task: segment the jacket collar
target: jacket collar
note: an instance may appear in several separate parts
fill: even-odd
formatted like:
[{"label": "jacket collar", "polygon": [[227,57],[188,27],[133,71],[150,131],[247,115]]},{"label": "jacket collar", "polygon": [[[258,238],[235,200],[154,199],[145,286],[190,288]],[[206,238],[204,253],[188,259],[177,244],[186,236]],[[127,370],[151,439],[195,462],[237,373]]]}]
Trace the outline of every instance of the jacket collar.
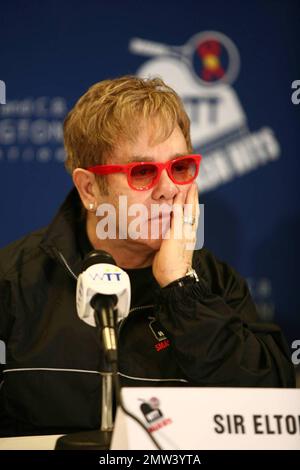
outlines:
[{"label": "jacket collar", "polygon": [[80,273],[81,269],[83,254],[79,244],[80,232],[85,226],[85,218],[82,211],[82,203],[75,187],[70,192],[61,206],[53,220],[47,228],[40,247],[52,258],[57,260],[61,264],[76,276]]}]

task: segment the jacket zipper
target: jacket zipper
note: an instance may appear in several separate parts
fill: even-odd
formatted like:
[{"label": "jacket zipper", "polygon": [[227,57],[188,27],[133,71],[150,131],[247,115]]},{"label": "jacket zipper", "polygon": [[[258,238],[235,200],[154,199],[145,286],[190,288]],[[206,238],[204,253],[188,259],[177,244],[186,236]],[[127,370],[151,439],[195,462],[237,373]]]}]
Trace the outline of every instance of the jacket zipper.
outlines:
[{"label": "jacket zipper", "polygon": [[151,308],[155,307],[154,306],[154,304],[150,304],[148,305],[135,307],[131,308],[127,316],[125,317],[119,322],[118,327],[118,338],[119,338],[121,330],[122,326],[123,328],[124,323],[129,315],[131,313],[135,311]]},{"label": "jacket zipper", "polygon": [[55,249],[56,254],[60,259],[60,260],[64,266],[67,270],[70,275],[77,281],[78,278],[69,265],[64,256],[59,250]]}]

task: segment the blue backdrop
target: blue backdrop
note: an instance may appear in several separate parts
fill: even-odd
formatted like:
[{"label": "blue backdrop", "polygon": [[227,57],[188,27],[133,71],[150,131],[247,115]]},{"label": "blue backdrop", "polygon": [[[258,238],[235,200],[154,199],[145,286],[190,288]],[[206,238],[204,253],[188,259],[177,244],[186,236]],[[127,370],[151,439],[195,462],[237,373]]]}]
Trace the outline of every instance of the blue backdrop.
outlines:
[{"label": "blue backdrop", "polygon": [[299,279],[298,271],[300,230],[299,225],[299,127],[300,107],[291,101],[293,80],[300,79],[299,60],[300,45],[298,29],[300,18],[299,2],[258,0],[242,2],[205,1],[110,1],[98,0],[74,1],[20,2],[13,0],[0,6],[0,78],[6,85],[6,104],[0,104],[0,194],[1,220],[0,247],[48,223],[71,186],[71,180],[64,170],[61,123],[67,111],[90,85],[102,79],[125,74],[159,74],[182,95],[192,120],[192,133],[194,145],[204,156],[199,185],[201,202],[205,203],[205,245],[231,264],[248,280],[263,319],[276,321],[282,326],[290,341],[300,338]]}]

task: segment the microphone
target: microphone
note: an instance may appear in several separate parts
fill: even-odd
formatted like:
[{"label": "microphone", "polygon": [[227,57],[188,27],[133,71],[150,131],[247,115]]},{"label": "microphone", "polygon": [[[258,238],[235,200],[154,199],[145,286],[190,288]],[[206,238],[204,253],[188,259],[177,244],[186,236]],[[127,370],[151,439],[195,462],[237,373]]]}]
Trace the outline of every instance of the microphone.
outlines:
[{"label": "microphone", "polygon": [[[75,433],[63,436],[56,441],[56,450],[86,449],[95,450],[109,449],[113,426],[112,412],[113,376],[118,384],[117,375],[117,356],[116,323],[126,317],[129,313],[131,292],[129,275],[117,266],[115,261],[111,255],[105,251],[95,250],[87,255],[83,262],[82,271],[77,280],[76,299],[78,317],[91,326],[100,327],[105,354],[111,369],[109,373],[102,374],[102,399],[101,426],[99,430]],[[117,397],[121,394],[116,389]]]},{"label": "microphone", "polygon": [[83,263],[82,268],[82,273],[78,276],[76,295],[76,303],[78,316],[89,325],[102,328],[102,339],[107,360],[110,364],[117,362],[117,344],[115,330],[116,323],[124,318],[128,315],[130,308],[130,280],[128,274],[116,265],[116,262],[110,254],[104,251],[94,250],[88,254]]},{"label": "microphone", "polygon": [[101,426],[99,430],[80,432],[65,435],[59,438],[56,443],[55,450],[109,450],[113,429],[112,410],[112,400],[113,386],[112,377],[114,379],[116,398],[117,403],[126,415],[130,417],[142,427],[158,450],[162,449],[143,422],[126,408],[121,397],[117,366],[117,344],[115,331],[116,321],[121,320],[128,315],[130,307],[130,279],[126,272],[117,266],[111,255],[103,251],[96,250],[89,253],[83,262],[82,273],[78,276],[76,295],[77,312],[80,318],[91,326],[102,328],[102,338],[106,356],[111,367],[111,372],[103,374],[102,381],[102,399]]}]

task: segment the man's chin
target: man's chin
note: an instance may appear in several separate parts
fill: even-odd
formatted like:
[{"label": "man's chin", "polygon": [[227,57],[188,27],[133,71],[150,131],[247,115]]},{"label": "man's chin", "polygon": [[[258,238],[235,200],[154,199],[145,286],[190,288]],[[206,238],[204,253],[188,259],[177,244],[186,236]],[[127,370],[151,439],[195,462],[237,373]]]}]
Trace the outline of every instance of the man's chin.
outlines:
[{"label": "man's chin", "polygon": [[144,247],[154,251],[158,251],[160,248],[162,241],[162,239],[161,238],[155,239],[150,239],[152,238],[146,239],[145,239],[139,238],[141,239],[134,240],[134,242],[139,244],[142,248],[143,245]]},{"label": "man's chin", "polygon": [[159,250],[161,246],[162,242],[162,239],[150,239],[148,240],[147,241],[147,245],[153,249],[155,251]]}]

